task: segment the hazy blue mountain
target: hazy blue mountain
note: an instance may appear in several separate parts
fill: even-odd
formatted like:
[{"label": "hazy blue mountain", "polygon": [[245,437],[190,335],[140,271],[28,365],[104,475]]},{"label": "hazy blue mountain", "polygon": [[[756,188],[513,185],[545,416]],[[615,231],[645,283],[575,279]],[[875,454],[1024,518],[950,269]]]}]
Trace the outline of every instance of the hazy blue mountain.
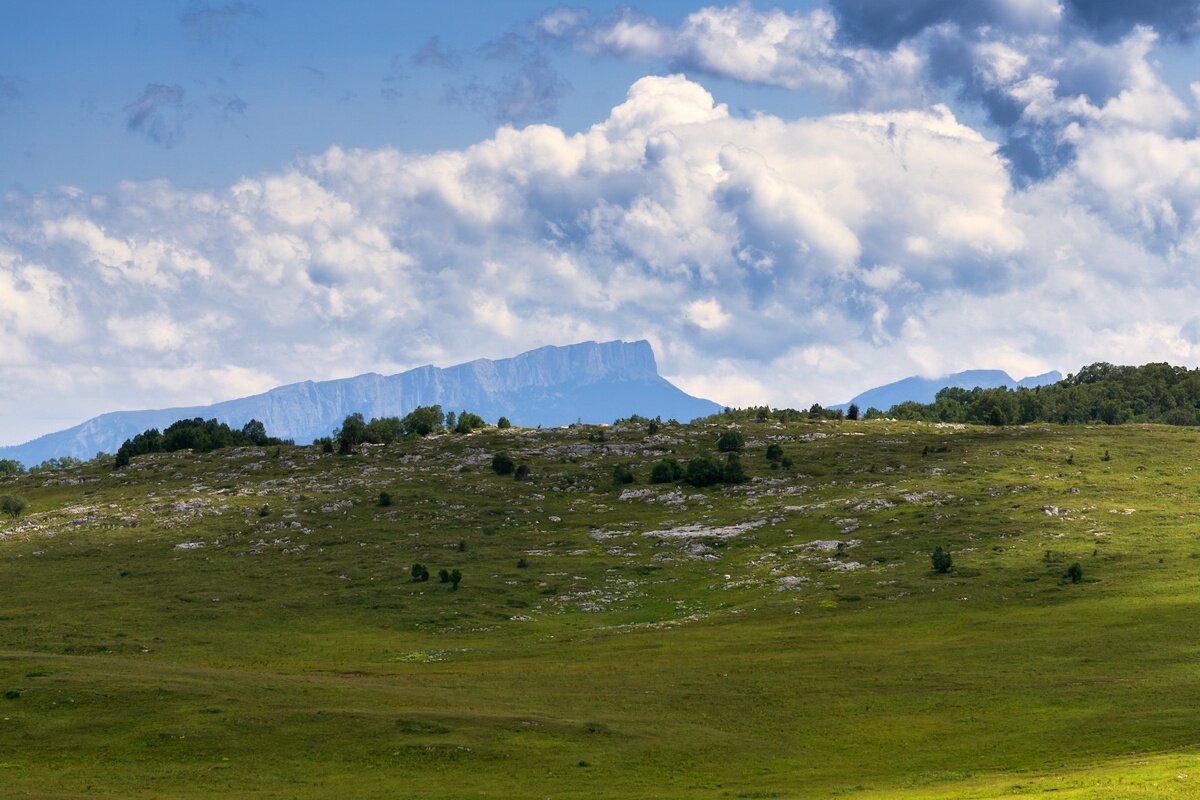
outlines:
[{"label": "hazy blue mountain", "polygon": [[884,411],[901,402],[912,401],[931,404],[939,390],[945,387],[953,387],[969,389],[975,388],[1020,387],[1031,388],[1060,381],[1064,377],[1057,371],[1052,371],[1036,376],[1032,376],[1016,381],[1007,372],[999,370],[969,370],[935,378],[925,378],[914,376],[865,391],[846,403],[831,407],[844,410],[852,404],[858,405],[863,412],[872,407]]},{"label": "hazy blue mountain", "polygon": [[0,459],[15,459],[30,466],[52,457],[90,458],[100,451],[115,452],[124,440],[151,427],[163,428],[180,418],[213,418],[239,428],[252,418],[262,421],[271,435],[306,443],[328,434],[350,413],[361,412],[365,417],[402,416],[418,406],[441,404],[445,410],[470,410],[492,423],[505,415],[517,426],[557,426],[577,421],[606,422],[635,413],[684,421],[722,411],[722,405],[690,396],[659,376],[652,347],[644,341],[587,342],[563,347],[546,346],[505,360],[481,359],[446,368],[426,366],[389,376],[370,373],[350,378],[317,382],[309,381],[275,388],[265,393],[206,406],[105,413],[70,429],[46,435],[21,445],[0,447]]}]

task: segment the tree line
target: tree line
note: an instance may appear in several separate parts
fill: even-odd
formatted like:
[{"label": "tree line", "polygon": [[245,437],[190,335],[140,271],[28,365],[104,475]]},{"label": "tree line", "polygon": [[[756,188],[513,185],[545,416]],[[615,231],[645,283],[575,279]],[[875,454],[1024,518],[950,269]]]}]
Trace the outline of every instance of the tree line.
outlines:
[{"label": "tree line", "polygon": [[874,408],[868,409],[866,418],[885,417],[897,419],[990,425],[1014,425],[1034,423],[1156,423],[1176,425],[1200,425],[1200,369],[1189,369],[1164,363],[1151,363],[1140,366],[1121,366],[1098,361],[1057,383],[1039,387],[1010,389],[1002,387],[988,389],[947,387],[940,390],[932,403],[903,402],[884,412]]},{"label": "tree line", "polygon": [[206,420],[198,418],[179,420],[160,432],[157,428],[151,428],[128,439],[121,445],[116,455],[114,467],[118,469],[128,465],[133,457],[150,453],[190,450],[203,453],[226,447],[283,445],[288,441],[268,436],[263,423],[252,419],[240,429],[231,428],[228,424],[212,419]]}]

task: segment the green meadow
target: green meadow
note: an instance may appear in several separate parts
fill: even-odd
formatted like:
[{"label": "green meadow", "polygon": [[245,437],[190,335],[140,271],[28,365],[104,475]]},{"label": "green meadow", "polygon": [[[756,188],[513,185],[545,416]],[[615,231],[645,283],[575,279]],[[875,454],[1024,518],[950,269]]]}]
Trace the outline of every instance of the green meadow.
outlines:
[{"label": "green meadow", "polygon": [[[0,521],[0,795],[6,798],[1004,798],[1051,793],[1057,798],[1200,797],[1200,441],[1196,429],[1141,425],[984,427],[873,421],[744,424],[746,483],[705,488],[648,482],[654,462],[715,454],[718,424],[494,430],[363,447],[348,457],[306,446],[139,456],[121,472],[98,463],[0,480],[0,494],[25,498],[25,514]],[[526,481],[493,473],[490,459],[501,451],[530,468]],[[953,555],[949,573],[934,572],[929,553],[940,545]],[[772,466],[763,454],[770,443],[781,445],[792,466]],[[614,485],[616,465],[628,465],[637,482]],[[442,569],[461,571],[459,588],[438,580]],[[425,564],[431,579],[413,581],[413,563]]]}]

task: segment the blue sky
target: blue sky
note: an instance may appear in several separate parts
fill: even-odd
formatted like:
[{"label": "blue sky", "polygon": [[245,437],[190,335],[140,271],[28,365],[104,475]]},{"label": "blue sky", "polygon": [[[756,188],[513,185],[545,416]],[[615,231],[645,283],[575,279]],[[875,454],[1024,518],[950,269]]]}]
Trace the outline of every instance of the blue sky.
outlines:
[{"label": "blue sky", "polygon": [[504,355],[584,339],[651,339],[664,373],[689,390],[727,404],[832,402],[907,374],[1003,367],[1017,377],[1099,361],[1200,363],[1200,55],[1200,3],[1097,0],[837,0],[797,3],[544,3],[0,2],[0,424],[0,444],[21,441],[107,410],[215,401],[289,382]]}]

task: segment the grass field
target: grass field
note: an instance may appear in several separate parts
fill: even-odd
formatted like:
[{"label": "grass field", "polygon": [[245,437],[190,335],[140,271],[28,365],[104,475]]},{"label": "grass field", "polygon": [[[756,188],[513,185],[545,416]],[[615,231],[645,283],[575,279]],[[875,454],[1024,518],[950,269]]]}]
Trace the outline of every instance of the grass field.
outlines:
[{"label": "grass field", "polygon": [[[645,482],[655,460],[712,453],[720,426],[667,426],[653,436],[638,426],[572,429],[489,431],[371,447],[346,458],[307,447],[143,456],[121,473],[96,465],[1,480],[0,493],[24,496],[29,512],[0,524],[0,797],[507,798],[1002,798],[1051,792],[1058,798],[1200,797],[1200,481],[1197,430],[1149,426],[965,428],[873,421],[743,425],[748,483],[703,490]],[[503,450],[532,468],[527,482],[492,474],[490,456]],[[942,576],[931,569],[930,551],[939,544],[952,552],[956,569]],[[769,442],[781,443],[794,467],[772,470],[762,453]],[[610,477],[615,464],[629,464],[639,482],[617,488]],[[436,577],[442,568],[462,570],[457,592]],[[427,564],[432,580],[412,582],[412,563]],[[1080,584],[1062,577],[1073,562],[1084,570]]]}]

